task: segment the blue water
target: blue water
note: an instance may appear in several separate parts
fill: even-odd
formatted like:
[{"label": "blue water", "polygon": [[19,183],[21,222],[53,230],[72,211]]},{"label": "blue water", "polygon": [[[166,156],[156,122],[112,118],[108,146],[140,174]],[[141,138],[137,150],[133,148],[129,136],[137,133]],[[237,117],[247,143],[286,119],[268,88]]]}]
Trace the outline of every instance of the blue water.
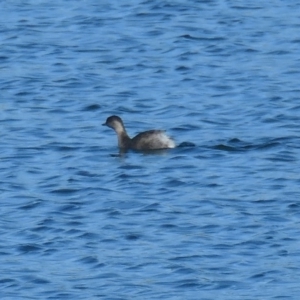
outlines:
[{"label": "blue water", "polygon": [[[0,299],[170,299],[174,300],[257,299],[298,299],[300,294],[300,174],[299,170],[300,148],[299,124],[300,120],[299,84],[300,72],[300,1],[265,1],[254,3],[245,0],[167,1],[23,1],[0,2],[0,134],[1,138],[0,149]],[[179,143],[187,142],[195,145],[154,154],[131,152],[118,156],[117,140],[113,131],[100,125],[112,114],[122,116],[130,136],[147,129],[165,129]]]}]

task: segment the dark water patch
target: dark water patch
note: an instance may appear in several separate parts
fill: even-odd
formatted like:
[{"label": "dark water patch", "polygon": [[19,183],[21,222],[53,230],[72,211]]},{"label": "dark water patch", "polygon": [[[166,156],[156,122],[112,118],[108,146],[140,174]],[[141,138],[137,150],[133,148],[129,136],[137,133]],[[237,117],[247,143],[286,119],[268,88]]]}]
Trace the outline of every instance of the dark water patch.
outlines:
[{"label": "dark water patch", "polygon": [[230,145],[218,144],[220,145],[213,146],[212,149],[231,152],[237,151],[241,151],[241,150],[235,147],[229,146]]},{"label": "dark water patch", "polygon": [[98,258],[94,256],[89,256],[85,257],[79,260],[78,261],[85,264],[93,264],[91,265],[99,264]]},{"label": "dark water patch", "polygon": [[99,240],[99,243],[102,243],[107,245],[110,244],[114,244],[118,243],[118,239],[110,238],[106,238]]},{"label": "dark water patch", "polygon": [[243,50],[242,51],[248,54],[254,53],[258,53],[259,51],[255,49],[251,48],[247,48]]},{"label": "dark water patch", "polygon": [[184,262],[187,261],[192,261],[192,263],[195,259],[199,260],[200,259],[201,261],[201,255],[192,255],[188,256],[179,256],[168,259],[171,261],[177,261],[182,262],[180,261]]},{"label": "dark water patch", "polygon": [[1,55],[0,57],[0,61],[4,61],[10,59],[8,58],[10,57]]},{"label": "dark water patch", "polygon": [[[139,113],[139,109],[129,108],[125,106],[118,106],[116,109],[117,113],[112,113],[114,114],[118,114],[120,115],[122,113],[129,113],[127,114],[134,113]],[[119,93],[119,97],[131,97],[130,95],[126,95],[126,93],[124,92],[120,94]]]},{"label": "dark water patch", "polygon": [[172,229],[177,228],[177,225],[166,223],[168,224],[164,224],[160,225],[160,227],[168,229]]},{"label": "dark water patch", "polygon": [[234,289],[238,289],[241,284],[241,283],[237,281],[223,280],[222,281],[218,281],[214,282],[214,288],[218,290],[222,289],[226,289],[230,287],[233,287]]},{"label": "dark water patch", "polygon": [[225,144],[219,144],[211,147],[212,149],[224,151],[233,152],[237,151],[238,152],[244,151],[261,150],[267,150],[275,148],[282,146],[282,141],[281,143],[280,139],[269,140],[257,143],[250,143],[242,141],[236,138],[230,140]]},{"label": "dark water patch", "polygon": [[86,106],[81,110],[84,111],[90,111],[90,112],[99,110],[100,108],[101,110],[101,106],[98,104],[92,104],[87,106]]},{"label": "dark water patch", "polygon": [[88,290],[89,288],[89,286],[88,285],[84,285],[76,284],[75,286],[74,284],[74,289],[76,290],[85,291],[83,290]]},{"label": "dark water patch", "polygon": [[178,155],[171,157],[171,160],[175,161],[178,160],[183,160],[187,157],[185,156],[181,154],[182,155]]},{"label": "dark water patch", "polygon": [[277,51],[272,51],[267,54],[271,55],[285,55],[290,54],[290,51],[284,50],[275,50]]},{"label": "dark water patch", "polygon": [[170,187],[172,187],[185,186],[186,184],[184,181],[176,179],[171,179],[167,181],[166,184]]},{"label": "dark water patch", "polygon": [[194,279],[187,279],[183,280],[175,282],[174,283],[178,289],[188,289],[197,287],[200,288],[202,288],[207,285],[204,285],[199,283],[198,280]]},{"label": "dark water patch", "polygon": [[38,252],[43,249],[38,245],[34,244],[26,244],[18,246],[18,251],[24,253],[24,254],[33,253],[34,253]]},{"label": "dark water patch", "polygon": [[33,95],[33,92],[23,91],[19,92],[18,91],[15,95],[20,97]]},{"label": "dark water patch", "polygon": [[0,279],[0,284],[9,284],[11,287],[11,285],[16,283],[17,281],[15,279],[7,278],[2,278],[4,279]]},{"label": "dark water patch", "polygon": [[229,250],[233,247],[232,246],[231,244],[216,244],[218,245],[214,245],[214,249],[223,250]]},{"label": "dark water patch", "polygon": [[[286,185],[282,184],[274,184],[270,185],[271,188],[275,190],[278,190],[285,189]],[[279,179],[280,180],[284,181],[285,180]]]},{"label": "dark water patch", "polygon": [[48,110],[48,113],[52,114],[56,114],[54,115],[58,114],[67,115],[68,113],[68,111],[62,108],[56,108]]},{"label": "dark water patch", "polygon": [[252,248],[256,249],[255,248],[257,247],[266,245],[268,243],[267,241],[253,240],[248,240],[250,241],[245,241],[238,244],[238,245],[242,246],[246,246]]},{"label": "dark water patch", "polygon": [[239,10],[258,10],[263,9],[263,6],[259,6],[248,4],[249,5],[241,6],[237,6],[235,5],[231,6],[231,8]]},{"label": "dark water patch", "polygon": [[56,149],[57,151],[62,152],[76,151],[78,148],[79,147],[64,146],[57,146]]},{"label": "dark water patch", "polygon": [[142,166],[138,165],[127,165],[129,164],[120,166],[120,169],[127,170],[142,170],[143,168]]},{"label": "dark water patch", "polygon": [[148,212],[146,213],[154,212],[158,212],[159,210],[160,204],[158,203],[154,203],[149,205],[148,205],[140,209],[140,212]]},{"label": "dark water patch", "polygon": [[118,175],[117,174],[116,178],[121,179],[129,179],[134,178],[132,179],[136,178],[140,178],[140,174],[134,174],[122,173]]},{"label": "dark water patch", "polygon": [[67,212],[79,210],[81,207],[81,205],[79,205],[76,203],[72,204],[66,204],[61,207],[60,208],[59,210],[63,212]]},{"label": "dark water patch", "polygon": [[26,210],[30,210],[40,207],[40,205],[44,202],[40,200],[34,200],[36,201],[32,201],[32,202],[27,204],[20,207],[19,208],[19,209]]},{"label": "dark water patch", "polygon": [[109,156],[112,157],[117,158],[115,157],[121,158],[119,157],[124,157],[124,153],[118,153],[114,154],[110,154]]},{"label": "dark water patch", "polygon": [[275,148],[282,145],[281,144],[280,142],[269,141],[269,142],[264,143],[257,145],[253,145],[254,148],[260,150],[267,150],[273,148]]},{"label": "dark water patch", "polygon": [[93,173],[86,171],[79,171],[75,174],[83,177],[89,177],[91,178],[100,176],[98,175],[100,174]]},{"label": "dark water patch", "polygon": [[51,217],[49,218],[47,218],[39,222],[38,225],[45,225],[43,226],[51,225],[55,224],[55,220]]},{"label": "dark water patch", "polygon": [[180,274],[193,274],[197,273],[196,270],[191,268],[179,266],[174,272]]},{"label": "dark water patch", "polygon": [[31,282],[36,284],[40,284],[42,285],[51,283],[50,282],[50,281],[43,278],[34,277],[30,279]]},{"label": "dark water patch", "polygon": [[55,189],[51,191],[52,194],[63,195],[71,195],[76,193],[81,190],[69,188],[58,188],[60,189]]},{"label": "dark water patch", "polygon": [[286,218],[276,215],[268,215],[263,218],[265,221],[269,221],[273,223],[284,223],[288,222],[288,218]]},{"label": "dark water patch", "polygon": [[120,210],[114,209],[110,209],[106,210],[108,216],[112,218],[112,217],[116,218],[114,217],[118,217],[122,215],[122,212]]},{"label": "dark water patch", "polygon": [[86,240],[93,240],[91,241],[97,240],[99,239],[99,235],[94,233],[87,232],[83,234],[78,238]]},{"label": "dark water patch", "polygon": [[244,142],[237,138],[233,138],[229,140],[229,143],[234,144],[239,144],[237,145],[241,144],[244,144]]},{"label": "dark water patch", "polygon": [[[77,229],[73,228],[67,231],[68,236],[69,235],[78,235],[82,234],[82,230]],[[68,226],[74,227],[78,227],[79,228],[84,225],[82,222],[68,222]]]},{"label": "dark water patch", "polygon": [[125,237],[126,240],[131,241],[135,241],[140,239],[141,237],[141,235],[132,233],[133,234],[127,234]]},{"label": "dark water patch", "polygon": [[181,148],[197,147],[195,146],[197,145],[191,142],[182,142],[176,147]]},{"label": "dark water patch", "polygon": [[285,118],[286,117],[282,114],[280,114],[275,116],[264,118],[263,122],[268,123],[279,123],[280,121],[281,120]]},{"label": "dark water patch", "polygon": [[206,187],[211,188],[216,188],[222,186],[222,185],[215,183],[209,183],[211,184],[207,184]]},{"label": "dark water patch", "polygon": [[[279,255],[277,256],[286,257],[290,254],[289,253],[287,250],[280,250],[280,252],[279,250],[277,254]],[[278,247],[281,247],[281,245],[278,245]]]},{"label": "dark water patch", "polygon": [[179,66],[174,69],[177,71],[187,71],[191,68],[184,66]]},{"label": "dark water patch", "polygon": [[31,232],[45,232],[53,230],[53,228],[48,226],[37,226],[31,230],[33,231]]},{"label": "dark water patch", "polygon": [[254,200],[255,205],[256,204],[259,204],[263,206],[266,206],[264,205],[271,203],[269,204],[277,203],[277,200],[275,199],[260,199],[258,200]]},{"label": "dark water patch", "polygon": [[274,162],[298,162],[299,160],[296,156],[292,156],[288,153],[284,153],[286,154],[278,154],[275,156],[267,158],[267,160]]},{"label": "dark water patch", "polygon": [[179,37],[185,39],[190,40],[201,41],[208,42],[206,41],[215,42],[220,42],[226,40],[222,37],[197,37],[187,34],[181,36]]},{"label": "dark water patch", "polygon": [[132,152],[139,153],[146,156],[163,156],[167,154],[173,150],[175,148],[169,149],[162,149],[146,150],[135,150],[129,151],[127,152]]},{"label": "dark water patch", "polygon": [[280,272],[276,270],[272,270],[272,271],[261,272],[253,275],[249,278],[252,279],[256,279],[260,280],[265,277],[267,277],[271,275],[281,274],[280,273]]},{"label": "dark water patch", "polygon": [[289,204],[288,207],[290,209],[295,210],[299,210],[300,208],[300,203],[291,203],[293,204]]}]

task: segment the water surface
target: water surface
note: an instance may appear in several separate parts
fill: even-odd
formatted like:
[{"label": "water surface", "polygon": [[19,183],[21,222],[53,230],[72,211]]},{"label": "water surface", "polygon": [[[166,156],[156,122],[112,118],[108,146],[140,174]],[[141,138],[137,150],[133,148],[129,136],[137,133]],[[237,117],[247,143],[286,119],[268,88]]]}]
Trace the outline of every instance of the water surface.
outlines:
[{"label": "water surface", "polygon": [[[115,2],[90,0],[83,2],[14,1],[0,3],[0,87],[1,91],[0,116],[1,143],[0,148],[0,223],[1,299],[287,299],[297,299],[299,293],[300,237],[299,112],[299,42],[299,1],[250,4],[246,1],[129,1]],[[116,135],[110,129],[100,126],[111,114],[122,116],[130,136],[147,129],[165,129],[179,144],[185,142],[194,143],[195,147],[182,147],[155,154],[131,152],[118,156]]]}]

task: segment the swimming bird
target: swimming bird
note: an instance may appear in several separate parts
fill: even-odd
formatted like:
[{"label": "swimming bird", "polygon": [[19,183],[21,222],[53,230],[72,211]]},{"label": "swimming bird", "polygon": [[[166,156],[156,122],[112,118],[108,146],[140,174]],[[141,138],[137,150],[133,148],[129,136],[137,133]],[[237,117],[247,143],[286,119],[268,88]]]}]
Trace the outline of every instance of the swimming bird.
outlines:
[{"label": "swimming bird", "polygon": [[119,148],[125,150],[129,149],[140,150],[153,150],[160,149],[175,148],[175,143],[173,139],[166,135],[165,131],[161,130],[151,130],[140,133],[131,139],[128,135],[125,128],[124,124],[121,118],[115,115],[107,118],[106,122],[101,125],[107,126],[111,128],[116,132],[118,139],[118,144]]}]

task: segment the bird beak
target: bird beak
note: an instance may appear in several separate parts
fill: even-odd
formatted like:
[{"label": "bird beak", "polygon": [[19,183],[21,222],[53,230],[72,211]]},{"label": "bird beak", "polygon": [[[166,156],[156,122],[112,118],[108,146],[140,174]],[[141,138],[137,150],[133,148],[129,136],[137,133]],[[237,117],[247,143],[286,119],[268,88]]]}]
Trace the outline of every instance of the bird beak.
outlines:
[{"label": "bird beak", "polygon": [[107,126],[107,124],[105,123],[103,123],[102,126]]}]

